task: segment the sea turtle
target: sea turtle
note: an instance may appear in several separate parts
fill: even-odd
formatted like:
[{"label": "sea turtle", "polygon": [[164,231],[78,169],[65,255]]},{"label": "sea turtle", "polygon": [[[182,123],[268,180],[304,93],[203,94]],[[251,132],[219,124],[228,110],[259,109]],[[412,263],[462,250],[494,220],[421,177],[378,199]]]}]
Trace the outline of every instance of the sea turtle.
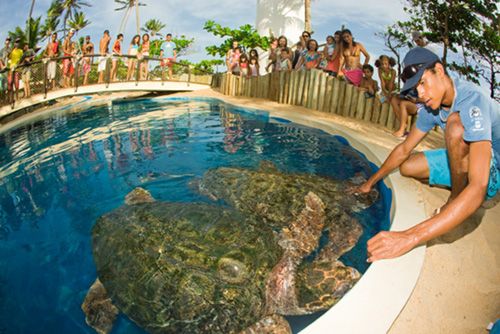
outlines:
[{"label": "sea turtle", "polygon": [[[129,194],[125,205],[99,218],[92,231],[93,253],[99,279],[108,295],[99,293],[101,303],[90,290],[83,307],[87,314],[87,323],[101,333],[107,333],[116,313],[107,303],[109,297],[116,307],[149,333],[290,333],[290,326],[281,315],[309,313],[328,308],[361,277],[356,269],[344,266],[339,262],[314,260],[304,265],[304,259],[317,249],[325,221],[324,203],[314,192],[304,195],[302,209],[280,232],[274,232],[255,216],[245,214],[231,208],[201,203],[172,203],[156,201],[143,189],[137,188]],[[320,292],[315,295],[309,292],[316,286]]]},{"label": "sea turtle", "polygon": [[316,194],[321,198],[325,205],[326,216],[325,229],[328,233],[329,239],[328,243],[322,250],[320,256],[326,260],[335,260],[354,246],[362,233],[362,228],[353,216],[353,212],[359,212],[373,204],[379,195],[376,189],[367,194],[357,196],[345,194],[349,187],[362,183],[364,179],[358,176],[346,181],[339,181],[329,178],[310,174],[288,173],[281,172],[271,162],[262,161],[258,169],[252,169],[236,167],[221,167],[208,170],[201,179],[194,182],[194,186],[201,193],[214,200],[222,200],[241,211],[263,217],[272,228],[282,228],[288,225],[289,218],[295,216],[302,210],[304,196],[310,191]]}]

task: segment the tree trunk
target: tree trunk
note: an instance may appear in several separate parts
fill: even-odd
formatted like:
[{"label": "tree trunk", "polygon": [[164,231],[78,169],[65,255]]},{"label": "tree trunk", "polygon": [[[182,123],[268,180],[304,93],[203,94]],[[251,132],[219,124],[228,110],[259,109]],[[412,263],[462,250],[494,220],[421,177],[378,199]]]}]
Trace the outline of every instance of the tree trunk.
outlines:
[{"label": "tree trunk", "polygon": [[304,1],[305,9],[305,30],[309,32],[311,32],[311,0],[306,0]]},{"label": "tree trunk", "polygon": [[27,33],[26,31],[27,37],[27,42],[30,47],[35,47],[30,45],[30,36],[31,24],[30,26],[32,14],[35,2],[35,0],[32,0],[32,1],[29,13],[27,27]]},{"label": "tree trunk", "polygon": [[136,0],[135,2],[136,16],[136,20],[137,34],[141,35],[140,34],[140,28],[139,11],[139,0]]}]

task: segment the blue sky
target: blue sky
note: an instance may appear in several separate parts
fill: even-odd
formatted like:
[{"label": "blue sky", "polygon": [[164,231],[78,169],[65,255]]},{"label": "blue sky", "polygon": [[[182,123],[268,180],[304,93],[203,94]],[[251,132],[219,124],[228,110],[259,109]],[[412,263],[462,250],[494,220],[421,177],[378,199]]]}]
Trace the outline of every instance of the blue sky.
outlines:
[{"label": "blue sky", "polygon": [[[156,18],[168,25],[162,33],[184,34],[195,39],[195,43],[190,54],[186,58],[193,61],[209,58],[205,52],[205,46],[222,41],[202,29],[205,21],[211,19],[225,26],[236,27],[248,23],[255,25],[256,11],[256,1],[226,0],[213,1],[209,0],[140,0],[148,6],[140,7],[141,26],[147,19]],[[327,35],[332,33],[344,25],[352,31],[356,40],[362,42],[373,57],[370,63],[374,64],[375,56],[385,53],[383,42],[380,38],[374,36],[374,33],[384,30],[385,26],[405,18],[402,2],[398,0],[382,0],[372,1],[350,0],[312,0],[312,23],[315,34],[312,36],[322,43]],[[98,41],[104,29],[109,29],[113,37],[117,34],[123,14],[114,10],[117,6],[113,0],[85,0],[93,6],[84,8],[87,17],[91,22],[90,26],[79,33],[85,35],[89,34],[94,42]],[[0,0],[4,15],[0,23],[0,28],[4,36],[17,25],[24,26],[28,14],[31,1],[27,0],[21,0],[12,1]],[[45,15],[51,0],[36,0],[33,17]],[[135,32],[135,12],[129,19],[125,34],[125,41],[127,44]]]}]

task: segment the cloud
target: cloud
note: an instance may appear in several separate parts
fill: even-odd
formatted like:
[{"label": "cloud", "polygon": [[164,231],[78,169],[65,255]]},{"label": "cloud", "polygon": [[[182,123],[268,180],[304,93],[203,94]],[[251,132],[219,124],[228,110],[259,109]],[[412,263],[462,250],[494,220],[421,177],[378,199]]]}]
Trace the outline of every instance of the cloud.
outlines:
[{"label": "cloud", "polygon": [[331,0],[329,1],[321,1],[313,2],[312,11],[313,21],[313,25],[321,25],[332,21],[339,26],[343,23],[348,23],[367,28],[379,28],[394,23],[398,20],[404,19],[406,16],[401,2],[392,0],[363,1],[357,0],[352,1],[338,0]]}]

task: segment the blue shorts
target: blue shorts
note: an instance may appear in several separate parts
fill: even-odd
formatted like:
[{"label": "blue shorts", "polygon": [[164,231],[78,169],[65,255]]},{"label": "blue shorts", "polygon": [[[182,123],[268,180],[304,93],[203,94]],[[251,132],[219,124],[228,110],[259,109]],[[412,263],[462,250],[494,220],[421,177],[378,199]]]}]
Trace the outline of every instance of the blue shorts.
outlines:
[{"label": "blue shorts", "polygon": [[[451,179],[450,168],[446,149],[437,149],[423,152],[426,158],[429,168],[430,173],[429,180],[429,184],[450,187],[451,189]],[[490,172],[486,199],[490,199],[494,197],[500,189],[500,172],[497,160],[493,150],[490,165]]]}]

